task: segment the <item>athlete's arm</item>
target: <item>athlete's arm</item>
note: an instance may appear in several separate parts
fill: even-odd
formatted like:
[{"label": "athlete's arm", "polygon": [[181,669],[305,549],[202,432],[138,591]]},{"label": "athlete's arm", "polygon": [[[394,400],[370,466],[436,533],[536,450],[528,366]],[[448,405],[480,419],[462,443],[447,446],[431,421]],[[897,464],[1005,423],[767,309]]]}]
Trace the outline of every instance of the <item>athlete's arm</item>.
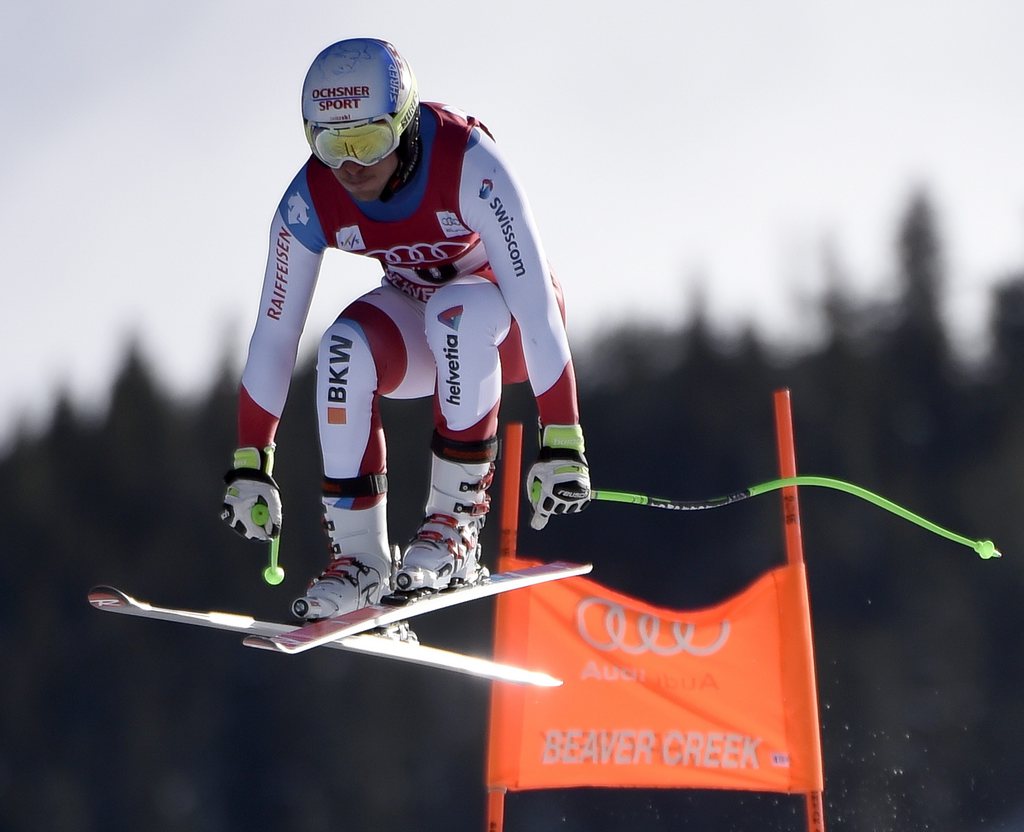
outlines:
[{"label": "athlete's arm", "polygon": [[567,335],[538,231],[529,204],[492,139],[478,128],[473,131],[465,158],[460,189],[460,210],[467,226],[479,234],[507,305],[519,325],[529,378],[537,401],[542,423],[567,425],[579,422],[575,381]]},{"label": "athlete's arm", "polygon": [[268,256],[258,314],[242,377],[238,408],[238,446],[262,448],[272,443],[285,403],[296,361],[299,342],[309,311],[326,243],[305,184],[305,168],[303,168],[282,199],[271,226]]}]

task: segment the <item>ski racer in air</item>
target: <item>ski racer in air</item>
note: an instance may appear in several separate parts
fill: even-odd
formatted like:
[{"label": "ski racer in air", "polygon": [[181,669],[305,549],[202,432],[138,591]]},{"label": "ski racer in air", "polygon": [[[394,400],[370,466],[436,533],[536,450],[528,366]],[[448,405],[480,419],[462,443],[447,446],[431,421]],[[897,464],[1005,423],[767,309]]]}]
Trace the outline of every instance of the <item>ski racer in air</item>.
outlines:
[{"label": "ski racer in air", "polygon": [[[302,86],[302,115],[311,154],[285,192],[272,222],[269,253],[258,314],[242,376],[238,404],[238,448],[227,476],[222,517],[246,538],[265,541],[280,534],[283,502],[272,472],[276,435],[325,249],[334,248],[379,260],[384,271],[381,286],[352,301],[323,335],[317,355],[316,405],[323,466],[323,514],[332,552],[328,565],[293,605],[296,616],[311,619],[331,617],[374,603],[393,591],[438,590],[481,577],[479,534],[488,509],[502,385],[528,380],[535,396],[540,426],[540,451],[526,479],[534,529],[543,528],[551,515],[581,511],[590,499],[590,482],[560,287],[550,272],[528,201],[485,125],[449,105],[420,102],[412,69],[390,43],[357,37],[332,44],[315,57]],[[434,397],[430,485],[424,520],[399,558],[392,556],[388,533],[385,435],[378,407],[380,397]]]}]

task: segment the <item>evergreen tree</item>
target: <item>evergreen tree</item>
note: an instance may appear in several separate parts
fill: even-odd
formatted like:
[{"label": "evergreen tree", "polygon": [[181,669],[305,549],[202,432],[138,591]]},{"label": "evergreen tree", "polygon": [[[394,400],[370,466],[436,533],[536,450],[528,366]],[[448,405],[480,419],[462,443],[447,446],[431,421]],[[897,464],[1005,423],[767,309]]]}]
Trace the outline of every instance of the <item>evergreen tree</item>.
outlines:
[{"label": "evergreen tree", "polygon": [[[109,582],[156,601],[277,617],[328,556],[319,527],[319,465],[311,367],[300,365],[277,440],[285,510],[282,552],[289,579],[281,590],[259,580],[266,549],[232,535],[218,520],[224,473],[234,444],[238,368],[227,358],[207,394],[187,402],[162,390],[137,345],[129,350],[104,415],[87,419],[62,395],[47,429],[20,435],[0,461],[0,505],[4,505],[7,581],[0,583],[9,672],[0,691],[0,828],[166,832],[290,828],[419,828],[425,816],[454,829],[477,829],[484,811],[481,775],[488,687],[430,671],[326,651],[291,661],[240,648],[231,636],[96,615],[84,601],[91,584]],[[820,308],[827,335],[818,346],[765,345],[750,330],[728,338],[713,329],[698,296],[689,319],[677,327],[621,326],[575,352],[594,486],[694,498],[720,494],[776,475],[770,393],[782,385],[793,389],[799,470],[855,481],[965,533],[992,536],[1008,556],[982,565],[953,545],[843,495],[801,488],[822,710],[828,827],[834,830],[968,829],[981,818],[995,828],[1017,805],[1015,757],[1024,741],[1024,644],[1020,641],[1023,532],[1015,521],[1024,493],[1024,396],[1015,379],[1024,357],[1024,273],[1012,274],[993,296],[991,356],[977,369],[958,365],[942,320],[946,269],[935,210],[924,192],[912,197],[895,238],[895,301],[856,303],[834,256],[822,266],[833,276]],[[687,515],[603,503],[532,533],[521,503],[520,550],[526,557],[593,559],[598,581],[663,606],[687,608],[719,601],[782,559],[778,501],[764,499]],[[585,790],[530,795],[510,801],[509,828],[679,830],[803,829],[799,804],[777,796]],[[399,545],[422,513],[429,465],[430,402],[385,402],[392,539]],[[469,605],[422,621],[417,630],[427,642],[488,653],[491,607]],[[524,463],[536,450],[536,409],[527,384],[507,389],[500,417],[525,424]],[[497,517],[483,531],[487,559],[498,551]]]}]

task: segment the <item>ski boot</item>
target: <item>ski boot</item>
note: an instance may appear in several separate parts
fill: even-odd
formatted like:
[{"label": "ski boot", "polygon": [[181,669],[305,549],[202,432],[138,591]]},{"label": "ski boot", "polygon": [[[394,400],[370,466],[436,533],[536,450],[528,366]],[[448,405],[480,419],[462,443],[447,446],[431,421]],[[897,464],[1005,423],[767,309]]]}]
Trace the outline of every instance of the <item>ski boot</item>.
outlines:
[{"label": "ski boot", "polygon": [[324,497],[324,528],[330,541],[331,559],[322,573],[311,581],[304,596],[293,601],[292,610],[297,617],[313,620],[337,616],[377,602],[391,591],[391,576],[394,566],[394,558],[388,547],[386,525],[386,499],[367,509],[355,510],[337,507],[337,497]]},{"label": "ski boot", "polygon": [[488,574],[481,565],[479,537],[489,505],[489,498],[486,492],[494,475],[492,461],[467,463],[451,461],[435,453],[432,457],[431,486],[425,517],[415,536],[405,550],[394,583],[399,592],[406,593],[422,590],[435,591],[462,584],[478,582]]}]

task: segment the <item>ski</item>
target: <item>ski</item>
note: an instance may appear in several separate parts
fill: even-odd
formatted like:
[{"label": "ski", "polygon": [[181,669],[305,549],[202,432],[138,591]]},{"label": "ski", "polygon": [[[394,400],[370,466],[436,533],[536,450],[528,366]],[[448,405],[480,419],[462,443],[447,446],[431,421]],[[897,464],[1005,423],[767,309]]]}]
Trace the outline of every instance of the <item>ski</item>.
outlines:
[{"label": "ski", "polygon": [[589,573],[592,568],[592,564],[578,564],[559,561],[491,575],[480,582],[417,597],[402,606],[380,603],[362,608],[339,616],[315,621],[287,632],[269,636],[256,634],[246,637],[242,642],[247,646],[291,654],[296,654],[377,628],[404,621],[410,618],[458,604],[541,583]]},{"label": "ski", "polygon": [[[478,657],[419,644],[413,641],[402,640],[386,635],[363,633],[328,642],[325,647],[398,660],[491,680],[544,687],[561,686],[562,681],[546,673],[504,664]],[[278,637],[298,629],[296,626],[258,620],[248,615],[216,611],[204,612],[154,606],[113,587],[98,586],[88,593],[89,603],[98,610],[242,633],[267,638]]]}]

